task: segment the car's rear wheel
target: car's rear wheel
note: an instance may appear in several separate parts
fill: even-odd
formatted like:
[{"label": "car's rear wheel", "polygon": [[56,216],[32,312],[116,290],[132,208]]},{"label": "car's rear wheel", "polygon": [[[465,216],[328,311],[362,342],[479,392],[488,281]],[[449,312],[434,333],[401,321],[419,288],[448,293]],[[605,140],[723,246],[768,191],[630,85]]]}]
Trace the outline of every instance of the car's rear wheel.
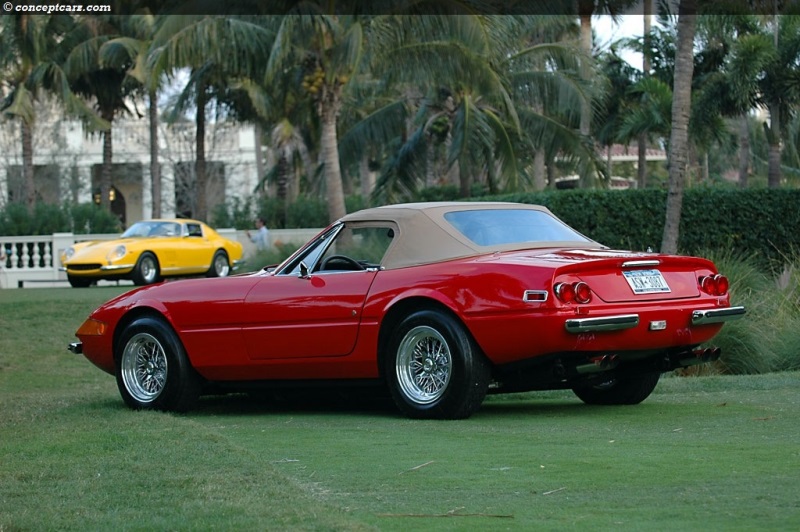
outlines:
[{"label": "car's rear wheel", "polygon": [[145,252],[140,257],[133,271],[132,279],[136,285],[140,286],[155,283],[159,278],[159,265],[156,256],[149,252]]},{"label": "car's rear wheel", "polygon": [[117,345],[116,362],[116,377],[118,388],[125,403],[130,407],[136,409],[150,409],[183,412],[191,408],[200,395],[202,380],[191,366],[181,342],[171,327],[158,318],[143,317],[135,320],[125,328]]},{"label": "car's rear wheel", "polygon": [[68,275],[68,280],[71,286],[77,288],[85,288],[90,286],[92,282],[92,279],[85,278]]},{"label": "car's rear wheel", "polygon": [[577,397],[587,404],[594,405],[629,405],[638,404],[645,400],[654,390],[660,378],[660,372],[654,372],[641,375],[614,378],[597,385],[574,387],[573,391]]},{"label": "car's rear wheel", "polygon": [[434,310],[421,310],[406,317],[393,332],[384,369],[387,382],[394,402],[403,413],[414,418],[456,419],[467,418],[479,408],[487,392],[490,375],[489,364],[470,334],[458,320],[446,313]]},{"label": "car's rear wheel", "polygon": [[208,272],[208,277],[227,277],[230,273],[230,264],[226,251],[218,250],[214,255],[211,266]]}]

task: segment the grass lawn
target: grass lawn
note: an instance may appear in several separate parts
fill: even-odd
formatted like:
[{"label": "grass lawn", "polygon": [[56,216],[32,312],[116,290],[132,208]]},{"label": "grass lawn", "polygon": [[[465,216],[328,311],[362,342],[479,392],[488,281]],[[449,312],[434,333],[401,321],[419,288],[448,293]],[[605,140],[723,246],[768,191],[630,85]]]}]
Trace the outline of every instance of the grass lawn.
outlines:
[{"label": "grass lawn", "polygon": [[258,404],[243,395],[204,398],[197,409],[186,415],[131,411],[123,406],[113,378],[64,348],[91,309],[125,288],[0,290],[0,531],[58,529],[105,530],[109,529],[430,530],[620,529],[625,530],[800,530],[800,373],[739,377],[665,377],[647,402],[633,407],[586,407],[568,391],[490,397],[476,415],[465,421],[417,421],[403,418],[381,401],[328,400]]}]

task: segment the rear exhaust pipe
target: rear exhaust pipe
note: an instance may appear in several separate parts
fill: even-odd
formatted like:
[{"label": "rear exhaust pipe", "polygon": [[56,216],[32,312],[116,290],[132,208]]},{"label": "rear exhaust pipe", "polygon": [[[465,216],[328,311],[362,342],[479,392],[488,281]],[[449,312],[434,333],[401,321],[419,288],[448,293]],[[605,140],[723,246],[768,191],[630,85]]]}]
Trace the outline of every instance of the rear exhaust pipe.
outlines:
[{"label": "rear exhaust pipe", "polygon": [[721,349],[718,347],[712,347],[708,348],[696,349],[688,353],[688,357],[680,359],[679,362],[680,367],[687,367],[691,366],[715,361],[719,359],[721,355]]},{"label": "rear exhaust pipe", "polygon": [[590,363],[576,366],[575,370],[581,375],[596,373],[610,370],[616,368],[619,364],[619,357],[615,354],[607,355],[591,358]]}]

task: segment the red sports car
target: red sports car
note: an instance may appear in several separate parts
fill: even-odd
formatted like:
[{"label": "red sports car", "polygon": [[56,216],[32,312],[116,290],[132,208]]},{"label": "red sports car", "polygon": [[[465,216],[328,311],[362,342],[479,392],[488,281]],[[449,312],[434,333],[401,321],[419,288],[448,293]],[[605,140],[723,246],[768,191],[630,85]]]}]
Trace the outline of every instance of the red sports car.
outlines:
[{"label": "red sports car", "polygon": [[743,317],[745,308],[730,305],[727,279],[705,258],[611,250],[568,227],[544,207],[518,204],[441,202],[384,206],[350,214],[330,226],[280,265],[255,273],[225,278],[172,281],[133,290],[100,306],[79,328],[69,350],[83,354],[100,369],[115,375],[122,398],[131,408],[185,411],[206,391],[336,384],[378,384],[387,387],[399,410],[416,418],[466,418],[477,410],[487,394],[567,388],[589,404],[636,404],[650,395],[663,372],[716,359],[720,350],[701,346],[713,338],[725,322]]}]

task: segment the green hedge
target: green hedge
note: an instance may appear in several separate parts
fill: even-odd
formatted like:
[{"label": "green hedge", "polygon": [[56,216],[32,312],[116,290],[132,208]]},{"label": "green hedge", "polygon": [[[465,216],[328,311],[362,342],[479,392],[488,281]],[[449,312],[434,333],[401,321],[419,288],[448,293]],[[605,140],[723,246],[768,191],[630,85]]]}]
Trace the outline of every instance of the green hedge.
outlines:
[{"label": "green hedge", "polygon": [[[783,263],[800,249],[800,189],[738,189],[695,187],[685,191],[682,209],[679,243],[681,254],[702,254],[710,250],[728,251],[745,256],[753,256],[762,265],[775,265]],[[610,247],[634,250],[659,249],[663,233],[667,194],[665,190],[654,189],[619,191],[597,190],[548,191],[539,193],[511,194],[491,197],[496,200],[538,204],[546,206],[564,221],[587,236]]]},{"label": "green hedge", "polygon": [[0,235],[10,236],[47,235],[57,232],[71,232],[75,234],[108,233],[120,232],[121,228],[119,219],[111,213],[91,203],[77,204],[66,204],[59,206],[43,203],[36,203],[33,215],[28,212],[25,205],[18,203],[9,203],[5,209],[0,210]]},{"label": "green hedge", "polygon": [[[680,253],[704,255],[709,251],[725,251],[754,258],[762,265],[779,266],[800,252],[800,189],[735,189],[719,187],[695,187],[685,190],[679,244]],[[613,248],[636,250],[658,249],[662,240],[667,193],[660,189],[618,191],[604,190],[565,190],[510,194],[476,198],[539,204],[546,206],[567,223],[587,236]],[[119,231],[118,221],[112,215],[91,204],[65,205],[58,208],[42,204],[37,206],[35,216],[30,217],[22,205],[10,204],[0,212],[0,235],[47,234],[60,231],[101,233]],[[286,207],[275,199],[264,198],[251,210],[250,200],[230,206],[217,213],[217,226],[252,227],[252,210],[264,215],[270,228],[297,227],[322,227],[327,225],[327,210],[324,200],[317,198],[301,198]],[[450,199],[457,190],[429,189],[420,193],[421,200]],[[364,207],[366,202],[357,196],[347,197],[347,211],[352,212]]]}]

